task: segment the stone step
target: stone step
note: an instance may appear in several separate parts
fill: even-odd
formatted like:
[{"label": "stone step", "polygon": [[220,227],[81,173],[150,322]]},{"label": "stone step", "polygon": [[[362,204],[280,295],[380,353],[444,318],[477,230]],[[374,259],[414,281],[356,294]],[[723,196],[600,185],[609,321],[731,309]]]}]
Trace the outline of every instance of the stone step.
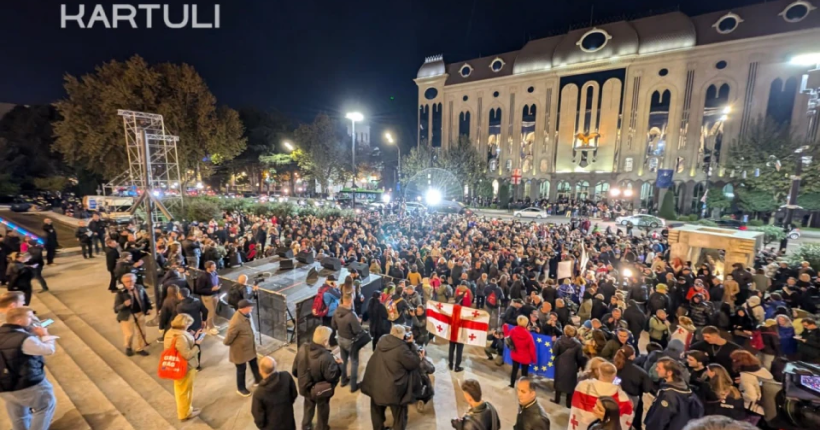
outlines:
[{"label": "stone step", "polygon": [[82,420],[78,425],[82,426],[84,421],[86,427],[97,430],[134,430],[134,428],[108,399],[106,395],[99,389],[66,351],[63,346],[77,341],[76,337],[66,336],[70,331],[36,296],[32,298],[31,307],[37,311],[39,317],[43,319],[52,318],[56,322],[48,328],[52,334],[62,336],[57,342],[55,354],[46,358],[46,366],[51,375],[50,379],[55,387],[55,394],[59,403],[62,396],[57,390],[57,386],[72,403],[81,416]]},{"label": "stone step", "polygon": [[[127,422],[130,428],[137,430],[147,430],[174,429],[173,425],[163,417],[143,398],[125,381],[132,380],[146,379],[144,373],[122,373],[109,366],[99,353],[90,347],[93,342],[84,341],[74,330],[73,323],[80,319],[74,313],[68,310],[50,294],[38,294],[38,299],[49,310],[55,322],[50,328],[49,333],[62,337],[58,343],[80,368],[80,372],[85,374],[99,389]],[[55,369],[54,374],[60,378],[62,372]]]},{"label": "stone step", "polygon": [[[151,375],[147,374],[141,367],[99,333],[78,315],[68,308],[55,296],[51,294],[41,294],[40,298],[52,311],[56,313],[71,330],[85,343],[95,356],[99,357],[105,366],[121,377],[131,391],[140,398],[133,400],[142,406],[133,409],[141,415],[143,406],[149,408],[153,418],[161,417],[165,427],[145,427],[149,428],[169,428],[197,430],[208,430],[212,428],[198,417],[185,423],[178,420],[174,395]],[[147,358],[155,361],[159,361],[159,356],[155,355]],[[170,386],[172,386],[172,381],[162,381]],[[135,403],[123,405],[123,407],[129,406],[134,407]],[[112,325],[116,317],[112,312]],[[135,428],[140,428],[135,424]]]},{"label": "stone step", "polygon": [[91,430],[91,428],[75,405],[54,376],[47,365],[46,374],[48,379],[54,387],[53,391],[57,402],[56,410],[49,430]]}]

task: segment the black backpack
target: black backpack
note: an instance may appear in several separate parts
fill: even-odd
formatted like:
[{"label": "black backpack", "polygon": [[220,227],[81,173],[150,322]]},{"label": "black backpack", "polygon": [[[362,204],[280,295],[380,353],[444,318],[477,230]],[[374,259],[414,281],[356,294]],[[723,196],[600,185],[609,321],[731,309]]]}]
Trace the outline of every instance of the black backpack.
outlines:
[{"label": "black backpack", "polygon": [[237,284],[233,284],[230,289],[227,296],[227,303],[236,310],[240,301],[245,298],[244,295],[245,285]]}]

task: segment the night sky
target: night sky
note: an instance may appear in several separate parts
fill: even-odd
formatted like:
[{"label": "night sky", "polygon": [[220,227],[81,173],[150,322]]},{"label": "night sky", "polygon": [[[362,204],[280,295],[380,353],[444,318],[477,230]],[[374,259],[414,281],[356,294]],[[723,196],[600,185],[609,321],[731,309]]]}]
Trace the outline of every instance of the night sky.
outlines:
[{"label": "night sky", "polygon": [[[3,0],[0,9],[0,102],[27,104],[48,103],[64,97],[63,74],[83,75],[103,62],[139,54],[151,62],[184,62],[193,65],[206,81],[219,102],[237,108],[249,106],[279,110],[300,121],[310,121],[319,111],[338,116],[351,109],[361,110],[374,126],[374,134],[387,127],[399,133],[406,148],[415,139],[416,89],[413,79],[425,56],[442,53],[447,63],[520,49],[528,39],[537,39],[588,23],[594,5],[593,19],[643,15],[649,11],[666,12],[677,7],[691,15],[757,3],[750,0],[620,0],[364,0],[352,1],[308,0],[188,0],[199,5],[202,21],[211,22],[214,2],[221,4],[221,29],[169,29],[156,25],[161,12],[154,15],[155,29],[79,29],[71,22],[68,29],[60,29],[60,3],[68,4],[69,11],[76,11],[79,4],[86,4],[87,18],[96,3],[71,0]],[[165,0],[179,17],[183,1]],[[122,0],[100,4],[127,3]]]}]

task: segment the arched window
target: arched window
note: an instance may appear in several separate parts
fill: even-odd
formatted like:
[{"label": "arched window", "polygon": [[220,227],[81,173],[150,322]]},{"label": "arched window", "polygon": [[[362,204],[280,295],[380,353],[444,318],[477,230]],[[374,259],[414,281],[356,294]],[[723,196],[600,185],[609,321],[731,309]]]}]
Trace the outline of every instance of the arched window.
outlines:
[{"label": "arched window", "polygon": [[664,155],[666,143],[670,104],[671,102],[671,93],[668,89],[663,91],[655,91],[651,96],[647,130],[647,137],[644,163],[650,172],[657,172]]},{"label": "arched window", "polygon": [[465,136],[469,137],[470,133],[470,118],[471,114],[468,110],[467,112],[461,112],[459,116],[459,136]]},{"label": "arched window", "polygon": [[577,200],[582,201],[589,199],[589,182],[585,180],[581,180],[576,183],[576,191],[575,196]]},{"label": "arched window", "polygon": [[640,196],[641,204],[642,209],[651,209],[652,207],[654,196],[654,185],[648,182],[642,183]]},{"label": "arched window", "polygon": [[436,148],[441,147],[442,143],[442,122],[443,116],[442,103],[433,103],[432,123],[431,146]]},{"label": "arched window", "polygon": [[496,108],[489,111],[488,132],[488,147],[487,160],[490,172],[494,172],[499,173],[499,162],[501,151],[500,139],[501,139],[502,108]]},{"label": "arched window", "polygon": [[729,183],[724,186],[722,191],[725,197],[730,200],[734,199],[735,196],[733,184]]},{"label": "arched window", "polygon": [[550,181],[546,180],[542,182],[541,183],[539,187],[539,197],[542,198],[549,198],[550,186]]},{"label": "arched window", "polygon": [[560,200],[561,199],[569,199],[571,196],[571,187],[568,181],[562,181],[564,180],[558,182],[557,189],[556,188],[557,193],[556,197]]},{"label": "arched window", "polygon": [[604,181],[599,181],[596,185],[594,189],[593,196],[593,200],[596,201],[607,198],[609,192],[610,186],[608,182]]},{"label": "arched window", "polygon": [[419,110],[419,138],[422,143],[429,145],[428,138],[429,140],[429,105],[420,105]]},{"label": "arched window", "polygon": [[498,197],[499,189],[499,181],[497,180],[493,180],[492,185],[493,193],[493,197]]},{"label": "arched window", "polygon": [[766,116],[772,119],[782,125],[786,125],[790,124],[791,120],[797,92],[797,82],[796,78],[792,77],[783,82],[780,78],[775,79],[770,86],[770,92],[766,112]]},{"label": "arched window", "polygon": [[718,87],[716,83],[707,88],[703,114],[701,143],[698,149],[700,159],[699,163],[705,173],[711,169],[719,165],[720,161],[723,137],[724,133],[724,123],[731,120],[731,107],[729,103],[730,91],[730,86],[725,83]]},{"label": "arched window", "polygon": [[524,184],[524,193],[523,198],[525,199],[532,196],[531,195],[532,182],[531,180],[527,180]]},{"label": "arched window", "polygon": [[691,202],[691,213],[696,214],[700,213],[700,209],[702,204],[700,200],[701,200],[704,194],[704,184],[699,182],[695,184],[693,195]]},{"label": "arched window", "polygon": [[520,149],[521,157],[521,166],[523,174],[534,173],[534,147],[535,133],[536,111],[536,104],[523,106],[521,130],[521,145]]}]

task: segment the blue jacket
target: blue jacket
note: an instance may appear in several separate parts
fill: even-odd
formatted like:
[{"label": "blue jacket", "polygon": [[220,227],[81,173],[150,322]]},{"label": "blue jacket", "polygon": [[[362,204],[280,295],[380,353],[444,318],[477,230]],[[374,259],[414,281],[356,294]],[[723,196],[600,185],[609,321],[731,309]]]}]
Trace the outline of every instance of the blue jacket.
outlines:
[{"label": "blue jacket", "polygon": [[682,430],[689,421],[700,418],[704,415],[704,409],[698,397],[694,395],[685,382],[669,383],[663,380],[655,400],[647,413],[645,421],[645,428],[653,430]]},{"label": "blue jacket", "polygon": [[341,295],[341,291],[337,288],[330,288],[324,293],[322,298],[324,302],[328,309],[326,317],[332,317],[335,313],[340,301]]},{"label": "blue jacket", "polygon": [[789,355],[797,353],[797,341],[794,337],[796,332],[792,326],[783,327],[778,324],[778,334],[780,339],[781,353],[785,355]]}]

